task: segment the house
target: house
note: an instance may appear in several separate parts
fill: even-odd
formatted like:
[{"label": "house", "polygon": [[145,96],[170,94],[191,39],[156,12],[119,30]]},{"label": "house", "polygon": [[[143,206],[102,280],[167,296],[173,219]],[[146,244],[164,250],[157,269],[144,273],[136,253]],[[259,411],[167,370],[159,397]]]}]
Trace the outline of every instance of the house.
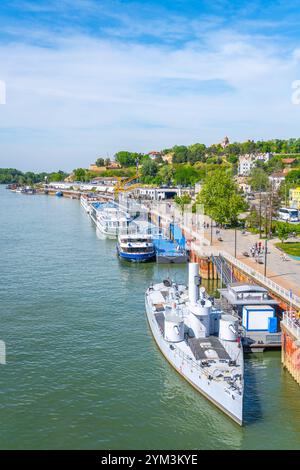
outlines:
[{"label": "house", "polygon": [[153,160],[154,160],[158,157],[161,156],[161,152],[157,151],[152,151],[148,153],[149,157]]},{"label": "house", "polygon": [[284,183],[285,179],[285,174],[282,172],[275,172],[269,176],[269,180],[273,188],[277,191],[280,187],[283,181]]},{"label": "house", "polygon": [[255,156],[252,154],[244,154],[246,155],[242,155],[239,157],[238,170],[238,175],[241,176],[249,176],[250,173],[253,167],[255,167],[255,161],[256,163]]},{"label": "house", "polygon": [[106,170],[110,170],[121,169],[122,167],[119,163],[114,161],[115,162],[112,162],[108,165],[106,166]]},{"label": "house", "polygon": [[282,158],[282,163],[286,166],[290,166],[294,164],[296,161],[297,163],[297,159],[295,158],[284,158],[283,160]]},{"label": "house", "polygon": [[239,158],[238,170],[238,174],[242,176],[249,176],[250,173],[252,169],[256,166],[256,162],[261,161],[259,162],[268,163],[273,156],[270,152],[265,152],[267,153],[260,153],[258,154],[254,153],[241,155]]},{"label": "house", "polygon": [[289,157],[290,158],[285,158],[281,160],[283,165],[284,165],[284,169],[283,170],[284,174],[288,174],[292,169],[295,164],[296,163],[298,162],[297,158]]},{"label": "house", "polygon": [[269,152],[265,152],[267,153],[261,153],[256,155],[256,161],[261,161],[265,163],[268,163],[270,161],[273,156],[273,154]]}]

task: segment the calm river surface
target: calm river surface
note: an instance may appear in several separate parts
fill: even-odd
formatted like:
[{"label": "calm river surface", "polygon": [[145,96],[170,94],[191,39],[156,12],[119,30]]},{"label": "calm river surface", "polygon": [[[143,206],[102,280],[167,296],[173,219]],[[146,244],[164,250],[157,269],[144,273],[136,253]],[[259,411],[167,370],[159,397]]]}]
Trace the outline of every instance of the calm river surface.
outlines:
[{"label": "calm river surface", "polygon": [[239,428],[200,395],[173,370],[158,351],[147,326],[144,310],[144,291],[151,282],[169,274],[179,280],[186,280],[186,267],[162,267],[155,264],[139,265],[120,262],[116,256],[114,241],[98,239],[94,227],[77,201],[44,196],[28,196],[11,193],[2,186],[0,190],[0,311],[1,316],[0,339],[6,342],[8,364],[0,366],[0,449],[7,449],[118,449],[221,449],[300,448],[300,389],[287,373],[281,370],[280,354],[276,352],[253,356],[246,360],[245,428]]}]

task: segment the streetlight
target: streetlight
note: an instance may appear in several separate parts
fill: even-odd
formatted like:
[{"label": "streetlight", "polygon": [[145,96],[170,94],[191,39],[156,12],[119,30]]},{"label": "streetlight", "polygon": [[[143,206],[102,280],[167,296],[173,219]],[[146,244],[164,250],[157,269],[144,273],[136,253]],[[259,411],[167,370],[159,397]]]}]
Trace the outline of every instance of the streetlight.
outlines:
[{"label": "streetlight", "polygon": [[264,276],[267,277],[267,258],[268,242],[267,244],[268,240],[266,238],[265,240],[265,255],[264,270]]},{"label": "streetlight", "polygon": [[234,233],[234,256],[236,259],[237,255],[237,229],[235,226]]}]

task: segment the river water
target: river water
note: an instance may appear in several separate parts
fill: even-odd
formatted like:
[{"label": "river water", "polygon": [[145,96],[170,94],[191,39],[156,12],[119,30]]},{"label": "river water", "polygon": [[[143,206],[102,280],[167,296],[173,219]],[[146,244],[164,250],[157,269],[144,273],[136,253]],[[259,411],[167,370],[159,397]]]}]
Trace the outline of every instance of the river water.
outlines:
[{"label": "river water", "polygon": [[241,429],[195,391],[175,372],[158,351],[147,325],[144,310],[144,291],[152,281],[170,275],[178,280],[186,280],[186,266],[159,266],[155,264],[128,264],[117,260],[114,240],[103,240],[97,237],[95,229],[78,201],[48,196],[26,196],[9,192],[2,186],[0,190],[0,312],[1,316],[0,339],[6,343],[7,363],[0,366],[0,449],[262,449],[300,449],[300,388],[281,367],[279,352],[272,352],[248,357],[246,363],[245,426]]}]

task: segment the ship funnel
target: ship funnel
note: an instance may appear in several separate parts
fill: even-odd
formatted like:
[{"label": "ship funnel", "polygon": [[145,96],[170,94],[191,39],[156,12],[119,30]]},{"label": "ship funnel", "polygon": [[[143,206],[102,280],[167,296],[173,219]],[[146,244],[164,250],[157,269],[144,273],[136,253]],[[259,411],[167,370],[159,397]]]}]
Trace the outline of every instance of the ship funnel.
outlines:
[{"label": "ship funnel", "polygon": [[197,263],[189,263],[189,300],[192,305],[196,304],[199,298],[199,288],[200,284],[199,267]]}]

